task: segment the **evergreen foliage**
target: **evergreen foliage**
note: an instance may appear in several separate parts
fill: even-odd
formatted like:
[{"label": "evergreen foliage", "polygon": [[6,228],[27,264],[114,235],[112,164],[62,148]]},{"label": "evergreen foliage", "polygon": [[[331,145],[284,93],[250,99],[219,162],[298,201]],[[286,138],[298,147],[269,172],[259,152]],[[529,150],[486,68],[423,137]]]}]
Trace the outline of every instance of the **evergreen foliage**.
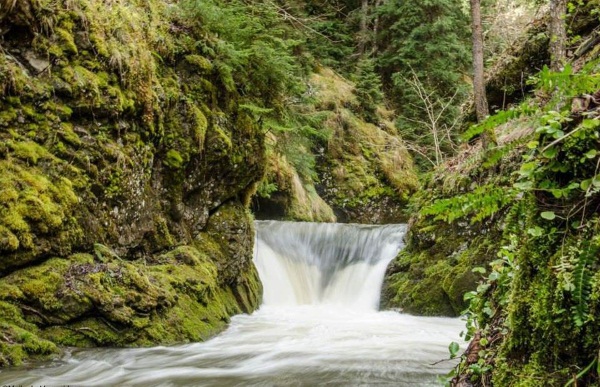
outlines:
[{"label": "evergreen foliage", "polygon": [[369,122],[373,123],[377,121],[376,112],[377,106],[383,102],[383,97],[382,84],[378,74],[375,71],[374,64],[371,59],[363,59],[358,64],[356,78],[356,93],[364,118]]},{"label": "evergreen foliage", "polygon": [[[408,2],[397,0],[386,1],[378,11],[382,22],[381,33],[377,38],[381,48],[381,52],[377,60],[385,85],[398,109],[399,117],[397,125],[405,138],[418,144],[424,139],[433,142],[426,126],[418,123],[429,120],[423,108],[423,100],[411,85],[413,74],[431,95],[431,100],[437,103],[442,103],[456,95],[455,100],[445,113],[441,124],[451,127],[459,112],[458,107],[467,95],[467,86],[463,79],[470,66],[468,17],[463,10],[461,0],[430,0],[415,2]],[[445,152],[451,151],[447,142],[443,146]]]},{"label": "evergreen foliage", "polygon": [[185,0],[181,6],[187,20],[195,20],[197,25],[211,33],[216,38],[205,42],[198,42],[200,50],[203,54],[215,56],[215,69],[226,79],[231,78],[231,82],[226,82],[226,89],[239,88],[238,92],[244,97],[264,107],[282,109],[281,102],[287,95],[299,93],[301,84],[300,77],[303,71],[295,51],[303,42],[297,32],[286,25],[282,20],[276,9],[271,3],[235,1],[203,0]]}]

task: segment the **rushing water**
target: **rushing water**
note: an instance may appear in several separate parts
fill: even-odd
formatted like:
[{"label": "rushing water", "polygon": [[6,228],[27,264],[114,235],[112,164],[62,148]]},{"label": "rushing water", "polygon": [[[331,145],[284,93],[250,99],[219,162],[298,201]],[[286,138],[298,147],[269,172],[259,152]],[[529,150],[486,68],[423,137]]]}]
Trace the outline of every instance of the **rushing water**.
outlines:
[{"label": "rushing water", "polygon": [[264,302],[260,309],[251,315],[240,315],[233,318],[227,331],[207,342],[171,347],[159,347],[139,349],[113,349],[75,350],[60,361],[30,369],[22,368],[0,372],[0,384],[21,385],[69,385],[254,386],[380,385],[411,386],[436,385],[437,375],[447,372],[452,365],[446,362],[432,364],[447,357],[448,342],[456,341],[463,324],[457,319],[416,317],[392,312],[377,312],[383,274],[387,265],[401,247],[401,241],[406,227],[402,225],[369,226],[282,222],[257,222],[255,260],[264,288]]}]

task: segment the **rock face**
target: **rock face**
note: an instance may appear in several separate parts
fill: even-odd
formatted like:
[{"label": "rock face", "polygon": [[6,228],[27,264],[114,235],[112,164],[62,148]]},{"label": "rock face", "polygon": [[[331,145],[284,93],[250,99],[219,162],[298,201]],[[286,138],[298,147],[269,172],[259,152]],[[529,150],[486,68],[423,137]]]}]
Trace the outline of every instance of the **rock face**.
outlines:
[{"label": "rock face", "polygon": [[251,311],[258,305],[261,288],[252,262],[253,226],[246,206],[265,170],[264,138],[254,119],[238,109],[238,94],[226,85],[232,80],[214,69],[211,58],[199,54],[196,43],[207,39],[191,26],[185,25],[164,1],[150,1],[108,5],[103,1],[55,2],[49,5],[33,0],[20,2],[0,16],[0,31],[4,31],[0,61],[0,327],[0,365],[20,364],[26,357],[57,353],[56,345],[95,346],[132,346],[203,340],[223,328],[232,314]]},{"label": "rock face", "polygon": [[[442,168],[413,200],[413,208],[417,209],[410,221],[410,227],[406,239],[406,247],[388,267],[383,285],[381,304],[384,309],[401,309],[409,313],[434,316],[458,316],[468,307],[468,300],[464,299],[464,294],[475,289],[482,278],[481,273],[473,269],[486,266],[495,256],[496,245],[502,237],[502,217],[505,211],[505,203],[500,200],[494,204],[495,192],[480,192],[477,196],[490,203],[490,209],[473,207],[473,212],[465,206],[464,218],[456,220],[443,219],[435,214],[431,214],[437,203],[450,202],[453,197],[468,194],[477,179],[490,179],[485,183],[498,185],[498,192],[511,186],[509,178],[499,177],[490,174],[490,169],[472,168],[461,164]],[[507,171],[515,167],[515,160],[509,155],[501,159]],[[472,154],[466,157],[468,161],[479,156]],[[486,211],[494,211],[494,216]],[[460,209],[462,203],[456,203]]]},{"label": "rock face", "polygon": [[[310,123],[315,127],[312,136],[317,139],[311,144],[300,144],[295,151],[295,160],[286,157],[293,139],[286,138],[286,133],[269,137],[270,153],[265,182],[275,189],[267,195],[259,195],[254,207],[258,218],[272,219],[277,218],[307,221],[333,221],[376,224],[403,222],[406,217],[403,212],[409,197],[418,189],[418,180],[412,159],[393,123],[393,113],[380,107],[374,115],[376,124],[367,122],[357,97],[356,86],[328,68],[321,68],[311,75],[309,82],[310,100],[302,105],[302,114],[320,118]],[[314,164],[306,168],[307,160]],[[311,169],[312,174],[302,170]]]}]

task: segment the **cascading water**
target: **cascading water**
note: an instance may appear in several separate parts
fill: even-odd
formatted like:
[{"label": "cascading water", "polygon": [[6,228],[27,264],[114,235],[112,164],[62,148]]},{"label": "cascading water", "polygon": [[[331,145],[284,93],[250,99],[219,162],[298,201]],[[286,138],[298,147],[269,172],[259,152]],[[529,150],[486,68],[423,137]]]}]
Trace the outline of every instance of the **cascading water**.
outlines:
[{"label": "cascading water", "polygon": [[330,304],[361,309],[377,309],[383,276],[388,264],[395,256],[402,246],[402,239],[406,229],[406,225],[371,226],[367,225],[258,221],[257,226],[257,233],[254,259],[264,288],[263,305],[279,305]]},{"label": "cascading water", "polygon": [[57,385],[224,386],[266,386],[369,385],[422,386],[437,385],[437,375],[447,372],[451,365],[447,363],[431,365],[447,357],[448,342],[457,341],[462,324],[458,319],[417,317],[391,312],[377,312],[377,305],[385,268],[401,247],[405,225],[370,226],[282,222],[257,222],[255,260],[264,288],[264,302],[260,309],[251,315],[240,315],[233,318],[227,331],[207,342],[180,346],[137,349],[103,349],[75,351],[61,361],[41,368],[0,371],[0,385]]}]

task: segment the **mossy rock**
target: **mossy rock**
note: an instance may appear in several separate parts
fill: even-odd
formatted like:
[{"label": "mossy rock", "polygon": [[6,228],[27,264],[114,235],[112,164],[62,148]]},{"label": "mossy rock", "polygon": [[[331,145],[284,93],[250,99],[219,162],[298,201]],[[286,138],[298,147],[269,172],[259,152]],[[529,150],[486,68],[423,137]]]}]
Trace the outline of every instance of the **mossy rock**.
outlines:
[{"label": "mossy rock", "polygon": [[21,365],[25,361],[31,358],[43,359],[58,354],[59,350],[55,343],[47,340],[40,337],[38,328],[34,325],[25,321],[23,314],[17,306],[9,302],[0,299],[0,326],[2,333],[0,336],[0,367]]},{"label": "mossy rock", "polygon": [[[204,340],[223,329],[232,314],[254,311],[259,304],[261,288],[252,260],[253,232],[251,220],[245,207],[265,169],[264,135],[255,119],[239,108],[242,99],[231,76],[213,71],[214,55],[209,47],[217,44],[195,20],[186,22],[172,5],[159,0],[112,4],[96,0],[71,2],[19,2],[0,22],[14,26],[3,35],[0,63],[0,302],[10,313],[0,315],[0,323],[6,325],[8,341],[0,338],[4,366],[57,352],[55,344],[79,346],[140,346]],[[231,87],[225,99],[221,93],[224,81]],[[185,35],[173,30],[175,24],[184,28]],[[197,43],[208,44],[206,52],[201,52]]]},{"label": "mossy rock", "polygon": [[0,183],[2,187],[0,194],[3,200],[3,205],[0,209],[0,252],[4,253],[0,263],[0,273],[12,267],[18,266],[52,253],[69,253],[73,245],[77,244],[81,237],[81,229],[74,221],[73,216],[78,200],[73,188],[71,181],[63,177],[51,178],[37,168],[24,166],[17,162],[12,162],[5,160],[0,160]]},{"label": "mossy rock", "polygon": [[[90,255],[82,254],[65,259],[55,258],[37,266],[15,272],[0,280],[0,303],[13,312],[2,315],[9,325],[20,321],[22,326],[51,341],[44,348],[56,348],[52,343],[71,346],[141,346],[206,340],[224,328],[232,315],[254,310],[259,303],[261,289],[255,268],[250,266],[236,276],[236,284],[224,285],[219,273],[212,248],[203,251],[191,246],[181,246],[167,253],[155,257],[152,263],[128,262],[104,254],[101,262]],[[18,352],[10,364],[17,363],[28,357]],[[30,355],[37,355],[32,349],[26,349]],[[221,246],[215,246],[216,250],[222,255]],[[50,354],[45,349],[38,354]]]}]

